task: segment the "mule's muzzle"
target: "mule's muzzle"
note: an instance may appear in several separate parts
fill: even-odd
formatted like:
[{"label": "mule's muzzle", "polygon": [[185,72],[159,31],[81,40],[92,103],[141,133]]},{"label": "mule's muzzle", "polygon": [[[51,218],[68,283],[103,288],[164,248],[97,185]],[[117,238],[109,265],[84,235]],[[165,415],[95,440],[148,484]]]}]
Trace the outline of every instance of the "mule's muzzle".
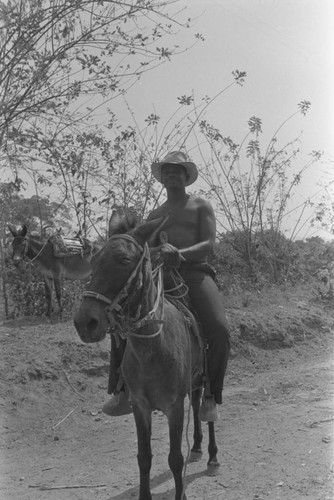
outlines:
[{"label": "mule's muzzle", "polygon": [[74,318],[74,325],[82,341],[86,343],[91,343],[98,342],[104,339],[106,334],[107,326],[104,322],[100,320],[100,315],[92,311],[88,311],[82,304]]}]

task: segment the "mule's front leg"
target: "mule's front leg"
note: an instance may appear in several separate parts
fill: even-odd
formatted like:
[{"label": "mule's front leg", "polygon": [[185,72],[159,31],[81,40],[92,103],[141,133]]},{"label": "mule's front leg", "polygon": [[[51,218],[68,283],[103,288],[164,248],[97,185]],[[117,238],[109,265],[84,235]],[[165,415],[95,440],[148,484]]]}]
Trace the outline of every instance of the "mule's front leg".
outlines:
[{"label": "mule's front leg", "polygon": [[218,449],[216,444],[214,422],[208,422],[209,436],[209,443],[208,447],[209,455],[209,460],[207,466],[207,471],[208,475],[213,476],[218,475],[219,473],[219,469],[220,465],[217,459],[217,455]]},{"label": "mule's front leg", "polygon": [[151,500],[152,498],[150,490],[150,474],[152,458],[151,447],[151,410],[144,410],[138,407],[133,400],[132,404],[135,420],[137,432],[138,452],[137,456],[140,475],[140,487],[139,500]]},{"label": "mule's front leg", "polygon": [[181,450],[183,429],[184,409],[184,399],[180,399],[174,404],[168,417],[169,427],[170,447],[170,451],[168,459],[169,465],[174,477],[175,485],[175,500],[186,500],[186,496],[183,492],[183,477],[182,477],[184,461]]}]

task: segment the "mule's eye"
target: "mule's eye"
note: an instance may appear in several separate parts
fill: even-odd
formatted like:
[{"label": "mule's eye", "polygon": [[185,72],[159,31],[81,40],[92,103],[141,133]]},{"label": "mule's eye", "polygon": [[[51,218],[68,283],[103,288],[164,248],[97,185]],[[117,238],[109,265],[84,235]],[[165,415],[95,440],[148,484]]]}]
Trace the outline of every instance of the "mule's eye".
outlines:
[{"label": "mule's eye", "polygon": [[125,266],[126,265],[130,264],[131,263],[131,259],[129,257],[123,256],[119,258],[119,262],[120,264]]}]

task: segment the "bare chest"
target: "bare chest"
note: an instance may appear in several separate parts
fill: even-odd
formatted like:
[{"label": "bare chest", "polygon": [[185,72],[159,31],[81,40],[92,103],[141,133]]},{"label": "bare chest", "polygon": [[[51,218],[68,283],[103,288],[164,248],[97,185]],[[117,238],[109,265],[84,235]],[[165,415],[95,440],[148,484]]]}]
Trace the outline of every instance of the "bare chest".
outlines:
[{"label": "bare chest", "polygon": [[169,217],[164,229],[168,236],[168,242],[177,247],[180,248],[196,244],[200,241],[199,210],[194,203],[188,202],[183,206],[177,206],[172,208],[164,206],[163,215],[169,214]]}]

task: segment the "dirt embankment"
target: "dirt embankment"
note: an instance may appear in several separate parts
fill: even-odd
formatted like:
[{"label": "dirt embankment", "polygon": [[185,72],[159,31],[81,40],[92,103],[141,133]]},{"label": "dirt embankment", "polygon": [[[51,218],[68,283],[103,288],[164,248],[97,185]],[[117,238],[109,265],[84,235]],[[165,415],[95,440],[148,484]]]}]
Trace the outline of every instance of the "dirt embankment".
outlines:
[{"label": "dirt embankment", "polygon": [[[188,500],[265,500],[333,500],[334,455],[333,450],[333,326],[331,317],[300,301],[293,308],[288,298],[286,302],[255,311],[255,307],[229,307],[228,312],[233,332],[233,353],[229,364],[224,399],[217,428],[217,438],[221,468],[218,477],[206,476],[206,460],[207,435],[204,431],[203,460],[188,464],[186,474]],[[102,414],[101,407],[107,396],[107,380],[109,353],[109,340],[96,345],[82,345],[70,321],[54,323],[32,320],[4,322],[0,325],[1,353],[1,466],[0,498],[4,500],[122,500],[138,498],[138,473],[136,457],[136,434],[132,415],[113,419]],[[174,499],[173,482],[168,467],[168,431],[165,417],[157,411],[153,417],[153,441],[152,491],[154,500],[170,500]],[[192,440],[192,422],[185,419],[184,454],[188,454],[187,439]]]}]

